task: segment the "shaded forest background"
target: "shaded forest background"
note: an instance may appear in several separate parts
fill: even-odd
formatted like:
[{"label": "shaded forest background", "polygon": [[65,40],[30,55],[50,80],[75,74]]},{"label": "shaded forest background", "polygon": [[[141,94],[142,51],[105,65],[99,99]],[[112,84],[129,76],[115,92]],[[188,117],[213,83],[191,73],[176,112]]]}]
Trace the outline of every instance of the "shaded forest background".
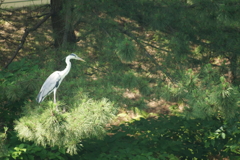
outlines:
[{"label": "shaded forest background", "polygon": [[[52,4],[10,9],[0,8],[1,19],[0,24],[0,61],[1,65],[0,80],[0,121],[1,137],[0,156],[5,159],[138,159],[239,159],[240,150],[239,88],[240,12],[240,3],[236,0],[120,0],[76,0],[71,2],[64,0],[50,0]],[[83,63],[72,60],[72,69],[58,90],[58,105],[66,110],[56,111],[52,99],[52,95],[48,96],[42,104],[36,104],[35,99],[37,94],[46,78],[54,71],[64,69],[65,65],[64,58],[73,52],[87,62]]]}]

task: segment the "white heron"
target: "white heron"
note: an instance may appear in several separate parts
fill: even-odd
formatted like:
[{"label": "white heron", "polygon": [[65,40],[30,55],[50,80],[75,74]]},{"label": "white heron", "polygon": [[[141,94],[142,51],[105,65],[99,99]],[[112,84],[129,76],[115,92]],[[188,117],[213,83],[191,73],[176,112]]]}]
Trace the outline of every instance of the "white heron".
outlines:
[{"label": "white heron", "polygon": [[40,91],[36,99],[37,102],[40,103],[44,100],[46,96],[47,96],[53,92],[54,94],[54,103],[56,103],[56,92],[62,81],[69,72],[71,68],[71,64],[70,60],[73,59],[84,61],[84,60],[80,58],[75,54],[73,53],[67,56],[65,61],[67,65],[65,69],[61,71],[56,71],[51,74],[46,80],[42,86]]}]

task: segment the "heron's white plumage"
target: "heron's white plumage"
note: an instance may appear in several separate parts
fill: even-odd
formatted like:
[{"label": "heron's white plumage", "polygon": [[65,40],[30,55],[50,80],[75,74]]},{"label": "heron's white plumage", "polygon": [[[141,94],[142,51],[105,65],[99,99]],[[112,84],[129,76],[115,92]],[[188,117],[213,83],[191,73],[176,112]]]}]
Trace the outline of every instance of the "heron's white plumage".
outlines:
[{"label": "heron's white plumage", "polygon": [[56,103],[56,91],[60,85],[62,81],[69,72],[71,68],[71,64],[70,59],[74,59],[84,61],[84,60],[80,58],[76,55],[72,53],[68,56],[67,56],[65,61],[67,65],[65,69],[62,71],[56,71],[51,74],[46,80],[42,86],[40,91],[36,99],[37,102],[39,103],[43,101],[46,96],[50,94],[54,91],[54,103]]},{"label": "heron's white plumage", "polygon": [[61,80],[60,71],[56,71],[52,73],[46,80],[42,86],[40,91],[37,97],[37,102],[39,103],[43,101],[46,96],[52,93],[55,88],[58,88],[61,82]]}]

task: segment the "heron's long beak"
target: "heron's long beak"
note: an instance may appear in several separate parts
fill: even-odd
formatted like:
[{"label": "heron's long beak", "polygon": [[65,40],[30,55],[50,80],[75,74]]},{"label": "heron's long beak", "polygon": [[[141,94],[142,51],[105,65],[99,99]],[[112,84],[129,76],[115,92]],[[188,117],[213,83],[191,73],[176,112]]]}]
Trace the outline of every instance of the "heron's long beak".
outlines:
[{"label": "heron's long beak", "polygon": [[77,60],[84,61],[85,62],[85,60],[83,60],[83,59],[78,57]]}]

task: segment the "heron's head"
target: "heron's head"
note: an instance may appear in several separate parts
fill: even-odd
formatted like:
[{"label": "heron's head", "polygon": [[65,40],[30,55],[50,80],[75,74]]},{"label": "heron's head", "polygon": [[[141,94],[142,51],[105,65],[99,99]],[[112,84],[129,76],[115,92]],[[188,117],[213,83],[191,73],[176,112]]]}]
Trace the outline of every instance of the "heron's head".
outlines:
[{"label": "heron's head", "polygon": [[71,59],[74,59],[84,61],[86,60],[84,60],[76,55],[76,54],[73,53],[67,56],[68,57]]}]

